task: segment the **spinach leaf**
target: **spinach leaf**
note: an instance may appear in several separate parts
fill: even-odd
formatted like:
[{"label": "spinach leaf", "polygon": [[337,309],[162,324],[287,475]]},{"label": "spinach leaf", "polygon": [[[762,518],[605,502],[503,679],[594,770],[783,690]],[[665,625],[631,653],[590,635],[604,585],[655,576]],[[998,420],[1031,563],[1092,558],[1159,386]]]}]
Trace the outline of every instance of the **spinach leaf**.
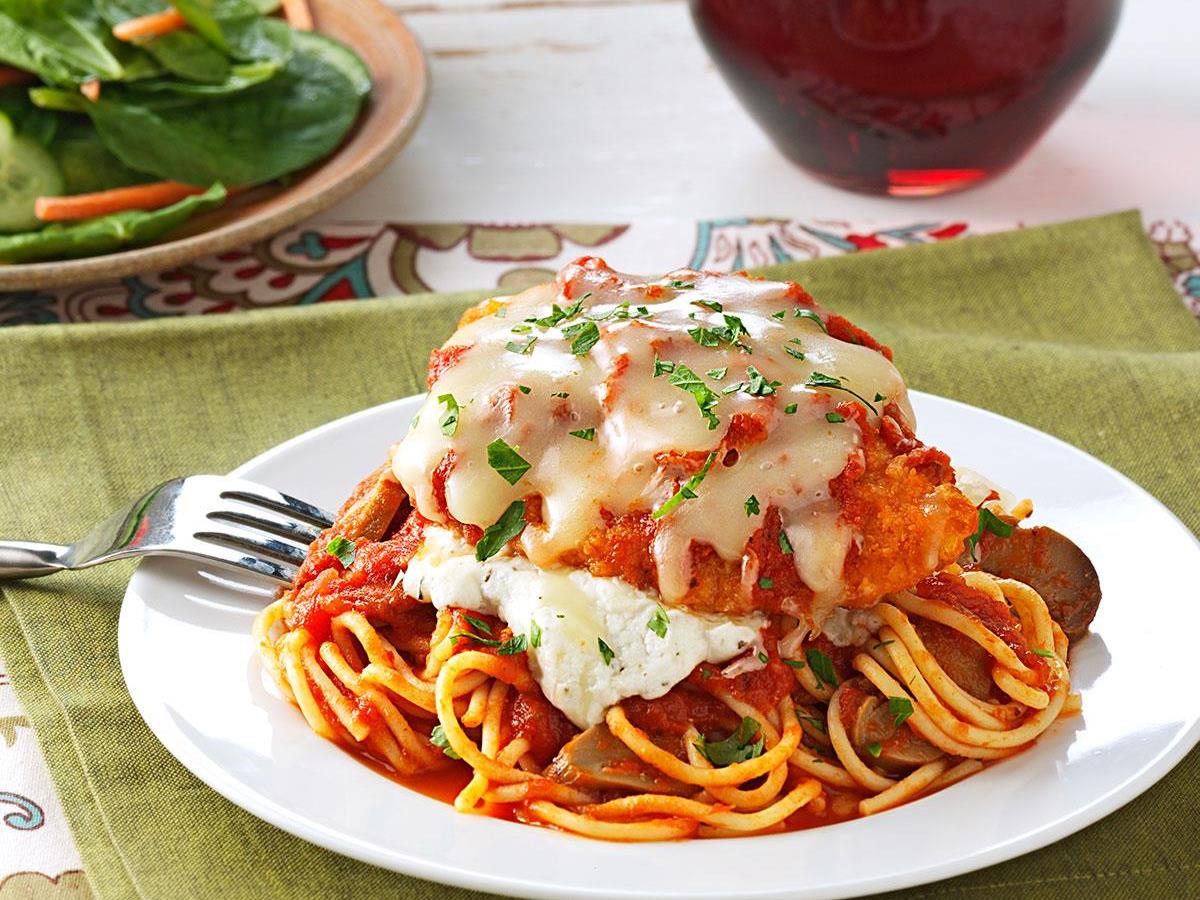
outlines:
[{"label": "spinach leaf", "polygon": [[225,78],[215,83],[204,83],[168,78],[143,80],[132,85],[131,89],[137,92],[166,93],[197,97],[213,97],[228,96],[269,80],[279,72],[281,67],[280,62],[267,60],[253,63],[240,64],[230,67]]},{"label": "spinach leaf", "polygon": [[251,0],[173,0],[172,4],[199,35],[228,56],[241,61],[272,60],[286,60],[292,51],[293,32],[283,21],[265,18]]},{"label": "spinach leaf", "polygon": [[[202,83],[220,83],[228,77],[231,62],[225,53],[213,46],[192,29],[180,29],[167,34],[137,41],[136,45],[154,58],[163,69],[181,78]],[[131,19],[164,11],[168,5],[158,0],[95,0],[96,10],[109,28]]]},{"label": "spinach leaf", "polygon": [[84,117],[64,117],[56,137],[49,147],[64,180],[64,194],[88,193],[147,182],[151,177],[131,169],[123,163],[104,146],[91,122]]},{"label": "spinach leaf", "polygon": [[61,91],[34,90],[31,94],[39,105],[83,111],[91,117],[105,145],[131,169],[191,184],[208,184],[216,181],[241,186],[266,182],[309,165],[334,150],[355,122],[362,102],[361,87],[328,59],[328,39],[297,31],[293,56],[278,74],[266,82],[231,95],[208,98],[145,93],[118,87],[106,89],[98,102],[81,104]]},{"label": "spinach leaf", "polygon": [[148,53],[155,58],[164,69],[184,79],[202,83],[219,83],[227,77],[230,69],[230,61],[226,56],[194,32],[182,29],[152,38],[139,45]]},{"label": "spinach leaf", "polygon": [[155,211],[127,211],[73,223],[54,223],[38,231],[0,236],[0,262],[21,263],[52,259],[64,259],[104,254],[129,246],[138,246],[152,242],[178,226],[195,214],[217,206],[225,200],[226,192],[222,185],[215,184],[203,194],[188,197],[171,206]]},{"label": "spinach leaf", "polygon": [[0,88],[0,113],[4,114],[11,122],[16,134],[26,136],[44,146],[49,146],[54,139],[59,127],[59,116],[52,111],[39,108],[33,104],[26,89],[22,87]]},{"label": "spinach leaf", "polygon": [[90,0],[0,0],[0,61],[34,73],[48,83],[73,86],[96,77],[105,81],[130,80],[158,72],[158,66],[139,49],[116,40]]}]

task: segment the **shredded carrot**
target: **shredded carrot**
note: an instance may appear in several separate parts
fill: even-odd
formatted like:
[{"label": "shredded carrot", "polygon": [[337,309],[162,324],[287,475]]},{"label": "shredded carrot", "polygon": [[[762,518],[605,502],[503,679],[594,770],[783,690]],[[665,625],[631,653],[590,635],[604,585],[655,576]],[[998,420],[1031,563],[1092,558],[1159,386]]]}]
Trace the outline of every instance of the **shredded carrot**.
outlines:
[{"label": "shredded carrot", "polygon": [[203,193],[205,189],[172,181],[159,182],[114,189],[94,193],[66,196],[38,197],[35,202],[35,214],[40,221],[66,221],[90,218],[130,210],[153,210],[168,206],[192,195]]},{"label": "shredded carrot", "polygon": [[91,79],[82,83],[79,88],[82,95],[92,102],[97,102],[101,94],[101,82],[97,79]]},{"label": "shredded carrot", "polygon": [[292,28],[301,31],[312,31],[314,27],[314,21],[311,11],[306,0],[282,0],[282,7],[285,19]]},{"label": "shredded carrot", "polygon": [[117,39],[127,41],[156,37],[187,27],[187,20],[172,6],[164,11],[126,20],[113,27],[112,32]]},{"label": "shredded carrot", "polygon": [[36,76],[32,73],[17,68],[4,65],[0,65],[0,88],[32,82],[36,80]]}]

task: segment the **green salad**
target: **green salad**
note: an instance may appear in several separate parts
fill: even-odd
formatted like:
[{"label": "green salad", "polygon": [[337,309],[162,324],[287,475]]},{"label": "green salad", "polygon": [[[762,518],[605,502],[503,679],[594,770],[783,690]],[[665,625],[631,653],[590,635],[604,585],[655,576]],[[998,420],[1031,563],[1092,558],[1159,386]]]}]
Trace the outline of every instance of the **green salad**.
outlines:
[{"label": "green salad", "polygon": [[298,30],[276,15],[279,0],[176,0],[170,5],[154,0],[0,0],[0,264],[92,256],[154,241],[195,214],[223,203],[229,191],[281,179],[332,153],[351,129],[371,88],[370,73],[352,49],[313,31]]}]

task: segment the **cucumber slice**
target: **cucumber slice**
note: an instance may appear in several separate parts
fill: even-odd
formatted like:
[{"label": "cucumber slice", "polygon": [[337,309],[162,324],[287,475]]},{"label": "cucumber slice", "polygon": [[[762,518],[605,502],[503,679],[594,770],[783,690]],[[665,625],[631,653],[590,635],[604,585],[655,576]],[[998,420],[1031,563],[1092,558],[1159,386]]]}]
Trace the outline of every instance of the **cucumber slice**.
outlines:
[{"label": "cucumber slice", "polygon": [[14,129],[10,118],[2,112],[0,112],[0,170],[3,170],[7,164],[11,151],[11,146],[14,136]]},{"label": "cucumber slice", "polygon": [[18,136],[13,138],[6,158],[0,161],[0,232],[17,232],[35,229],[41,225],[34,213],[35,199],[40,196],[61,194],[64,182],[55,161],[45,149],[29,138]]},{"label": "cucumber slice", "polygon": [[349,79],[358,95],[364,97],[371,92],[372,83],[370,71],[354,51],[337,41],[315,32],[295,31],[293,35],[294,49],[312,54],[339,70]]}]

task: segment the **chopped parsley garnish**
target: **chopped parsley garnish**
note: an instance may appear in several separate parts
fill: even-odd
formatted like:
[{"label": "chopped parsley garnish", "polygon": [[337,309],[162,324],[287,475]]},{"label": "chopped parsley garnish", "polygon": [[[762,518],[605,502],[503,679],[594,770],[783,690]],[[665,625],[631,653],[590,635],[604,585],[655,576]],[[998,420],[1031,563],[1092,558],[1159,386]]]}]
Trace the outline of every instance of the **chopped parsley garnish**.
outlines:
[{"label": "chopped parsley garnish", "polygon": [[595,427],[584,429],[567,432],[572,436],[580,438],[587,441],[593,441],[595,436]]},{"label": "chopped parsley garnish", "polygon": [[699,326],[691,329],[687,332],[697,344],[706,347],[717,347],[721,345],[721,338],[718,336],[717,331],[711,328]]},{"label": "chopped parsley garnish", "polygon": [[337,536],[330,540],[326,548],[326,554],[335,558],[340,562],[343,567],[347,568],[354,562],[356,546],[354,542],[343,537]]},{"label": "chopped parsley garnish", "polygon": [[511,327],[511,332],[517,334],[527,334],[533,330],[529,324],[519,324]]},{"label": "chopped parsley garnish", "polygon": [[748,335],[749,333],[741,319],[735,316],[726,313],[722,315],[725,322],[725,328],[719,330],[723,337],[731,344],[737,347],[744,352],[751,353],[750,348],[739,340],[741,335]]},{"label": "chopped parsley garnish", "polygon": [[805,656],[810,668],[819,681],[834,689],[838,686],[838,679],[832,661],[829,656],[819,649],[810,647],[806,649]]},{"label": "chopped parsley garnish", "polygon": [[784,554],[793,555],[794,553],[794,549],[785,530],[781,528],[778,535],[778,542],[780,549]]},{"label": "chopped parsley garnish", "polygon": [[520,344],[511,341],[506,343],[505,350],[521,355],[528,355],[531,351],[533,346],[538,340],[538,336],[530,336],[527,340],[525,344]]},{"label": "chopped parsley garnish", "polygon": [[911,701],[905,697],[888,697],[888,708],[890,713],[893,717],[895,726],[899,727],[913,714],[914,710]]},{"label": "chopped parsley garnish", "polygon": [[[740,341],[740,335],[749,334],[741,319],[729,314],[723,314],[724,325],[716,326],[700,326],[687,330],[689,334],[695,342],[705,347],[716,347],[726,344],[734,346],[747,353],[752,352],[749,347]],[[716,304],[714,311],[720,311],[720,304]],[[694,313],[688,317],[694,318]]]},{"label": "chopped parsley garnish", "polygon": [[768,664],[769,660],[768,655],[764,651],[760,651],[757,655],[758,660],[764,665]]},{"label": "chopped parsley garnish", "polygon": [[795,403],[792,403],[785,406],[784,411],[785,414],[790,415],[795,414],[799,405]]},{"label": "chopped parsley garnish", "polygon": [[484,561],[497,553],[512,539],[519,535],[525,527],[525,502],[517,499],[510,504],[495,523],[488,527],[475,547],[475,558],[479,561]]},{"label": "chopped parsley garnish", "polygon": [[985,531],[1002,538],[1007,538],[1011,536],[1013,531],[1013,525],[1002,520],[985,507],[979,507],[978,526],[976,531],[965,539],[965,545],[970,556],[974,558],[977,544],[982,538]]},{"label": "chopped parsley garnish", "polygon": [[887,398],[879,392],[876,392],[874,399],[875,402],[880,402],[885,400]]},{"label": "chopped parsley garnish", "polygon": [[446,436],[452,436],[456,433],[460,416],[460,408],[453,394],[440,394],[437,401],[445,407],[445,411],[439,421],[442,433]]},{"label": "chopped parsley garnish", "polygon": [[825,323],[815,311],[801,307],[794,308],[794,317],[808,319],[814,322],[820,327],[823,332],[828,333],[827,328]]},{"label": "chopped parsley garnish", "polygon": [[710,453],[700,471],[688,479],[663,505],[652,511],[652,518],[658,519],[668,514],[681,504],[684,500],[695,499],[698,495],[696,491],[708,473],[717,456],[717,450]]},{"label": "chopped parsley garnish", "polygon": [[660,359],[656,354],[654,361],[654,377],[658,377],[664,374],[669,374],[674,372],[675,368],[675,362]]},{"label": "chopped parsley garnish", "polygon": [[524,634],[516,635],[503,642],[495,639],[486,638],[467,632],[457,632],[449,636],[449,640],[468,639],[482,646],[496,649],[498,655],[514,655],[525,652],[527,648],[527,640]]},{"label": "chopped parsley garnish", "polygon": [[717,301],[705,300],[694,300],[692,303],[718,313],[723,312],[723,305]]},{"label": "chopped parsley garnish", "polygon": [[806,357],[803,351],[791,346],[785,346],[783,351],[793,358],[800,361],[804,361]]},{"label": "chopped parsley garnish", "polygon": [[744,508],[747,516],[752,516],[760,513],[760,505],[756,495],[751,495],[744,501]]},{"label": "chopped parsley garnish", "polygon": [[866,749],[867,751],[872,757],[877,758],[881,755],[882,750],[882,746],[879,742],[875,742],[868,745]]},{"label": "chopped parsley garnish", "polygon": [[786,308],[775,312],[771,314],[773,318],[781,320],[785,318],[787,313]]},{"label": "chopped parsley garnish", "polygon": [[666,611],[661,604],[657,604],[653,616],[647,621],[647,628],[654,633],[660,638],[665,638],[669,627],[669,619]]},{"label": "chopped parsley garnish", "polygon": [[580,322],[562,329],[563,337],[571,341],[571,350],[574,355],[586,355],[598,341],[600,337],[600,331],[595,322],[589,321],[587,322]]},{"label": "chopped parsley garnish", "polygon": [[795,669],[802,669],[806,667],[806,663],[804,661],[791,659],[783,659],[784,664]]},{"label": "chopped parsley garnish", "polygon": [[531,620],[530,625],[529,642],[531,647],[536,649],[540,647],[542,642],[542,630],[540,626],[535,620]]},{"label": "chopped parsley garnish", "polygon": [[456,632],[449,635],[448,639],[452,641],[460,639],[469,640],[481,645],[493,648],[499,647],[501,643],[499,640],[488,638],[469,632]]},{"label": "chopped parsley garnish", "polygon": [[758,757],[763,753],[765,745],[764,738],[760,735],[757,741],[752,740],[760,731],[760,724],[752,717],[744,717],[734,732],[723,741],[708,741],[702,735],[694,741],[694,746],[715,766],[726,766]]},{"label": "chopped parsley garnish", "polygon": [[721,393],[726,395],[735,393],[741,390],[745,387],[746,383],[742,381],[738,381],[723,387]]},{"label": "chopped parsley garnish", "polygon": [[435,725],[430,734],[430,740],[433,745],[440,748],[447,757],[454,760],[458,760],[462,758],[452,749],[446,736],[442,724]]},{"label": "chopped parsley garnish", "polygon": [[669,379],[669,383],[692,394],[702,414],[708,423],[709,430],[714,430],[719,424],[719,419],[712,411],[719,400],[719,396],[708,387],[699,376],[683,363],[675,363]]},{"label": "chopped parsley garnish", "polygon": [[500,644],[497,649],[498,655],[516,655],[527,651],[527,639],[525,634],[519,634]]},{"label": "chopped parsley garnish", "polygon": [[[593,321],[618,320],[622,321],[631,319],[650,317],[650,312],[646,306],[638,306],[631,314],[629,301],[623,301],[604,314],[587,316]],[[585,297],[590,296],[589,292]]]},{"label": "chopped parsley garnish", "polygon": [[478,618],[470,616],[465,616],[466,621],[478,630],[488,635],[492,634],[492,628],[488,623]]},{"label": "chopped parsley garnish", "polygon": [[878,410],[868,401],[858,393],[843,384],[841,379],[818,372],[813,372],[806,383],[808,387],[826,388],[844,391],[852,395],[865,405],[871,412],[877,414]]},{"label": "chopped parsley garnish", "polygon": [[749,377],[749,381],[745,389],[747,393],[753,396],[767,396],[775,393],[775,389],[783,384],[779,381],[769,381],[753,366],[747,366],[747,373]]},{"label": "chopped parsley garnish", "polygon": [[720,380],[726,377],[728,367],[712,368],[706,372],[706,376],[714,380]]},{"label": "chopped parsley garnish", "polygon": [[536,319],[535,322],[540,328],[547,328],[555,326],[561,322],[575,316],[580,312],[582,305],[582,301],[587,295],[581,298],[571,305],[564,309],[555,304],[552,305],[551,313],[544,317]]},{"label": "chopped parsley garnish", "polygon": [[531,387],[519,383],[518,388],[522,394],[528,395],[531,391]]},{"label": "chopped parsley garnish", "polygon": [[1040,657],[1051,658],[1055,658],[1056,654],[1052,651],[1041,648],[1033,648],[1032,652]]},{"label": "chopped parsley garnish", "polygon": [[842,423],[846,421],[844,417],[836,412],[826,412],[825,417],[826,421],[833,424]]},{"label": "chopped parsley garnish", "polygon": [[695,288],[695,282],[687,282],[680,280],[673,280],[669,282],[671,287],[680,290],[687,290]]},{"label": "chopped parsley garnish", "polygon": [[818,717],[803,715],[798,717],[802,722],[806,722],[816,730],[822,734],[827,734],[827,726],[825,722]]},{"label": "chopped parsley garnish", "polygon": [[766,590],[774,589],[774,583],[773,579],[766,577],[761,577],[758,582],[759,588]]},{"label": "chopped parsley garnish", "polygon": [[552,392],[550,396],[558,398],[564,398],[564,399],[569,397],[569,393],[562,391],[555,391],[557,392]]},{"label": "chopped parsley garnish", "polygon": [[497,438],[486,446],[488,464],[511,485],[515,485],[527,471],[531,468],[531,464],[527,461],[511,446],[501,438]]},{"label": "chopped parsley garnish", "polygon": [[598,637],[597,642],[598,648],[606,666],[610,665],[615,656],[614,652],[604,640]]}]

